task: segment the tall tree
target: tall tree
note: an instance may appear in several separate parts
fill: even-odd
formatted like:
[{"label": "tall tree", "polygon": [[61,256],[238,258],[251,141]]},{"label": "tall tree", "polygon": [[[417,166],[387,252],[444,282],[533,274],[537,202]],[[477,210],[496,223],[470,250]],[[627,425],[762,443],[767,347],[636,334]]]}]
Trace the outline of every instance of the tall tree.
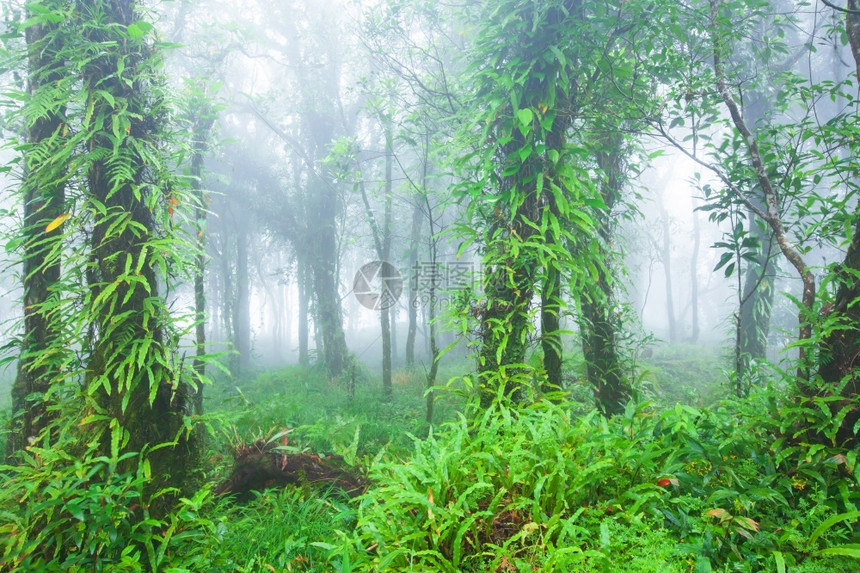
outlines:
[{"label": "tall tree", "polygon": [[38,12],[28,3],[27,12],[29,24],[25,30],[28,75],[27,85],[28,103],[22,111],[26,134],[22,147],[24,159],[21,192],[23,204],[22,265],[24,316],[24,326],[18,363],[18,372],[12,388],[12,426],[7,443],[7,453],[9,457],[39,435],[47,425],[51,415],[47,407],[52,383],[59,371],[57,338],[60,334],[56,307],[61,269],[61,228],[67,172],[66,165],[62,158],[68,154],[65,109],[69,96],[71,80],[64,69],[62,26],[45,10],[56,10],[60,5],[41,6]]},{"label": "tall tree", "polygon": [[96,215],[92,223],[87,279],[90,291],[85,314],[92,320],[89,346],[91,350],[86,379],[88,391],[95,397],[94,407],[105,417],[119,422],[100,428],[105,451],[114,454],[119,446],[141,452],[156,445],[169,444],[148,454],[156,489],[169,484],[186,490],[197,461],[196,439],[185,431],[185,417],[190,411],[190,392],[173,352],[177,339],[160,286],[169,278],[164,272],[172,266],[170,244],[175,232],[168,207],[178,191],[164,159],[163,141],[170,135],[166,132],[167,109],[162,94],[162,61],[151,42],[151,25],[144,19],[135,0],[87,0],[76,7],[87,57],[82,66],[82,81],[90,112],[84,117],[87,149],[86,176],[88,206]]},{"label": "tall tree", "polygon": [[[695,74],[677,74],[680,67],[668,49],[657,74],[669,79],[670,95],[657,115],[656,127],[674,146],[719,178],[722,189],[705,190],[713,218],[722,221],[743,210],[753,213],[773,238],[775,248],[795,272],[799,286],[797,347],[800,352],[796,379],[799,390],[792,399],[815,402],[810,411],[827,411],[828,440],[855,440],[855,425],[860,413],[853,365],[860,347],[856,333],[858,321],[852,309],[859,293],[856,286],[858,231],[858,212],[846,208],[838,193],[856,194],[856,115],[843,112],[824,124],[816,117],[815,102],[820,98],[842,98],[846,93],[841,82],[814,83],[787,70],[771,99],[779,108],[764,128],[750,124],[740,102],[745,92],[754,91],[760,78],[750,77],[731,59],[739,38],[755,36],[757,25],[771,17],[768,2],[709,0],[706,4],[676,7],[672,19],[691,24],[665,28],[678,34],[677,46],[686,43],[692,51],[704,55]],[[725,137],[708,143],[709,160],[685,147],[671,132],[674,126],[683,125],[681,114],[688,117],[691,106],[710,117],[713,124],[726,126]],[[832,299],[832,288],[819,289],[809,259],[810,246],[820,241],[842,246],[837,239],[843,229],[851,229],[844,262],[823,274],[823,285],[837,285]],[[741,227],[735,224],[733,242],[722,243],[739,254],[725,253],[721,265],[752,252]],[[856,59],[859,44],[856,40],[857,15],[849,6],[846,10],[846,33]],[[765,50],[786,52],[778,32],[760,42]],[[844,147],[843,159],[818,152],[819,146],[829,151]],[[705,35],[688,34],[696,22],[706,22]],[[664,110],[675,116],[668,126],[663,122]],[[779,113],[790,110],[790,117],[781,121]],[[817,188],[826,180],[829,193]],[[819,219],[812,215],[817,211],[827,214]]]},{"label": "tall tree", "polygon": [[195,243],[197,251],[193,276],[195,319],[195,350],[194,369],[198,376],[195,386],[194,405],[195,413],[203,414],[203,381],[206,371],[206,325],[207,319],[205,277],[207,263],[206,248],[207,234],[206,223],[208,212],[208,194],[204,181],[204,170],[206,155],[210,148],[211,133],[216,117],[216,112],[212,105],[206,84],[202,81],[192,86],[191,96],[187,105],[189,111],[192,137],[191,146],[192,154],[190,164],[191,185],[195,200],[194,225],[196,232]]},{"label": "tall tree", "polygon": [[624,163],[625,150],[622,135],[618,132],[606,131],[603,137],[602,146],[596,149],[596,162],[604,178],[600,188],[605,208],[598,210],[596,214],[598,242],[596,246],[598,256],[605,264],[597,268],[597,277],[593,284],[583,290],[580,301],[582,311],[581,337],[588,379],[593,386],[598,406],[607,415],[620,413],[631,396],[631,387],[622,370],[617,340],[617,306],[615,302],[615,278],[611,271],[614,254],[611,250],[614,234],[612,219],[621,201],[626,170]]},{"label": "tall tree", "polygon": [[[546,243],[556,255],[561,249],[562,237],[540,232],[541,227],[560,231],[559,222],[579,207],[570,202],[571,184],[566,155],[565,136],[573,118],[568,95],[570,87],[561,79],[568,77],[574,62],[570,40],[579,22],[580,1],[568,0],[541,5],[505,3],[486,7],[481,19],[486,22],[479,34],[473,58],[492,61],[495,65],[477,74],[478,98],[495,103],[482,115],[488,123],[485,156],[477,161],[478,165],[497,164],[500,168],[478,172],[484,176],[468,192],[473,199],[472,208],[484,218],[483,242],[486,246],[484,280],[485,301],[481,313],[481,352],[479,365],[482,403],[486,405],[498,393],[500,384],[507,395],[518,392],[523,381],[514,379],[525,361],[531,328],[531,302],[542,275],[550,279],[543,282],[547,307],[545,319],[555,312],[561,295],[549,269],[560,270],[559,259],[552,255],[545,257],[537,245]],[[561,349],[549,320],[546,334],[549,361],[557,361]],[[496,188],[481,201],[485,188]]]},{"label": "tall tree", "polygon": [[[466,164],[477,177],[465,187],[472,213],[478,215],[484,248],[485,300],[480,312],[482,343],[480,361],[484,403],[497,392],[501,383],[508,394],[531,381],[517,374],[527,371],[523,363],[530,341],[534,313],[532,300],[541,288],[544,370],[552,381],[558,380],[561,346],[555,320],[564,299],[555,273],[561,273],[564,288],[582,290],[588,282],[600,281],[599,228],[591,209],[606,208],[594,179],[595,146],[580,135],[594,128],[592,117],[599,115],[608,94],[636,91],[640,77],[618,40],[641,20],[644,4],[625,2],[598,4],[562,0],[538,4],[509,2],[494,3],[476,18],[480,25],[473,53],[478,89],[474,99],[490,103],[477,117],[483,138],[478,153],[468,156]],[[584,245],[571,253],[567,245]]]},{"label": "tall tree", "polygon": [[[857,428],[860,423],[860,384],[857,380],[857,358],[860,354],[860,307],[857,303],[860,298],[860,281],[856,280],[860,272],[860,208],[855,208],[850,241],[842,264],[837,270],[837,288],[828,317],[839,325],[827,334],[822,345],[822,353],[818,374],[830,388],[826,391],[813,387],[807,388],[807,394],[814,396],[822,394],[835,395],[842,399],[829,404],[837,429],[833,438],[840,442],[856,446],[858,442]],[[849,164],[837,166],[851,168],[856,175],[857,144],[860,138],[856,113],[843,116],[836,126],[836,139],[849,151]],[[860,0],[848,0],[845,15],[845,28],[855,63],[856,73],[855,80],[860,78]],[[847,183],[857,192],[856,179]]]},{"label": "tall tree", "polygon": [[305,295],[313,294],[313,310],[314,326],[318,333],[317,346],[328,373],[336,377],[343,373],[348,362],[348,352],[343,327],[340,288],[340,263],[339,224],[343,216],[342,189],[324,162],[336,141],[347,129],[344,125],[347,119],[340,91],[343,69],[343,50],[339,39],[336,6],[297,2],[285,5],[264,3],[261,9],[279,16],[271,21],[279,23],[268,31],[271,36],[280,39],[272,43],[286,60],[279,62],[280,73],[286,74],[285,81],[294,87],[296,105],[287,111],[287,118],[277,119],[258,107],[254,108],[256,115],[285,143],[289,153],[300,159],[300,191],[283,202],[277,212],[282,220],[279,226],[296,249],[299,260],[305,262],[309,288]]}]

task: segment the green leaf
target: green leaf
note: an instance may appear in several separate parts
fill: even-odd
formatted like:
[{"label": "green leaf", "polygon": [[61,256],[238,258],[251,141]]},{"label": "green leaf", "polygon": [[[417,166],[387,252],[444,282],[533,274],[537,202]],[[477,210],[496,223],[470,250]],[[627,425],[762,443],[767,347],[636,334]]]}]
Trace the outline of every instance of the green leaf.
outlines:
[{"label": "green leaf", "polygon": [[153,25],[148,22],[142,20],[131,24],[126,28],[130,38],[136,40],[141,38],[147,33],[153,29]]},{"label": "green leaf", "polygon": [[860,559],[860,544],[845,544],[818,551],[815,555],[820,556],[842,556],[851,557],[855,559]]},{"label": "green leaf", "polygon": [[534,115],[531,109],[527,108],[519,109],[516,114],[518,119],[522,125],[530,127],[534,119]]},{"label": "green leaf", "polygon": [[777,570],[777,573],[786,573],[786,564],[782,553],[778,551],[774,551],[773,553]]},{"label": "green leaf", "polygon": [[566,67],[567,63],[566,57],[563,53],[558,47],[551,45],[549,49],[555,56],[558,61],[562,67]]},{"label": "green leaf", "polygon": [[809,539],[809,543],[815,543],[822,534],[837,523],[847,520],[855,520],[860,519],[860,511],[852,511],[832,516],[820,524],[813,532]]},{"label": "green leaf", "polygon": [[713,571],[709,558],[699,556],[694,566],[693,573],[710,573]]}]

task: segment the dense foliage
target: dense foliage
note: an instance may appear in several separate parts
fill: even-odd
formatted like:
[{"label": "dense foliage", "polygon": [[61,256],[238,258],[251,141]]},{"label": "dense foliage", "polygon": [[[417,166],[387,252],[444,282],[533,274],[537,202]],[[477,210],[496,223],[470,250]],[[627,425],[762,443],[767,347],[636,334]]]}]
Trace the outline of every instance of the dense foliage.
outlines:
[{"label": "dense foliage", "polygon": [[[805,34],[807,3],[784,0],[671,1],[497,0],[450,6],[416,0],[390,0],[358,8],[360,49],[339,42],[334,9],[279,2],[255,38],[240,25],[209,23],[188,1],[151,13],[135,0],[31,0],[5,3],[10,29],[3,39],[5,131],[11,189],[5,243],[22,287],[20,333],[6,347],[17,368],[0,477],[0,571],[632,571],[855,571],[860,561],[860,402],[856,382],[860,349],[860,238],[857,77],[853,70],[824,80],[812,72],[818,35],[848,48],[860,70],[860,14],[856,0],[843,9],[826,2],[828,25]],[[728,356],[697,345],[698,319],[689,344],[681,344],[671,317],[668,346],[647,335],[625,292],[623,223],[639,218],[644,202],[633,182],[669,149],[693,162],[702,210],[722,233],[715,271],[737,280]],[[382,378],[347,347],[341,269],[347,242],[370,241],[379,260],[402,256],[417,273],[409,291],[406,360],[396,366],[396,295],[364,291],[358,275],[352,286],[379,314]],[[255,274],[279,277],[263,298],[283,304],[285,283],[297,293],[298,365],[268,372],[254,366],[250,285]],[[290,107],[250,92],[221,104],[217,73],[236,54],[278,62],[262,83],[290,93]],[[470,257],[480,272],[446,291],[433,274],[423,301],[417,271],[437,273],[448,238],[452,258]],[[772,319],[780,304],[791,319],[782,363],[767,361]],[[289,249],[288,259],[249,256],[255,234]],[[243,131],[267,130],[274,152],[243,149]],[[669,226],[665,218],[662,254],[671,314]],[[408,207],[411,230],[398,246],[397,203]],[[216,320],[228,340],[221,355],[205,328]],[[420,307],[426,333],[426,366],[416,345]],[[281,482],[292,458],[313,465]],[[338,487],[353,472],[363,491]],[[361,217],[371,232],[364,238],[352,224]],[[255,491],[222,495],[241,482]],[[185,48],[162,41],[190,35]]]}]

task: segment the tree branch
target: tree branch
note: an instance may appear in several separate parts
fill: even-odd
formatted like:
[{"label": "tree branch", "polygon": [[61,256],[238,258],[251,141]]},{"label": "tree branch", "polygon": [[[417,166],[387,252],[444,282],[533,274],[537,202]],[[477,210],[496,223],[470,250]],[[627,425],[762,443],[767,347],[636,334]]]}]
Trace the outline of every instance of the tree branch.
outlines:
[{"label": "tree branch", "polygon": [[829,0],[821,0],[822,3],[829,7],[833,9],[847,14],[860,15],[860,10],[853,9],[840,7],[834,4]]}]

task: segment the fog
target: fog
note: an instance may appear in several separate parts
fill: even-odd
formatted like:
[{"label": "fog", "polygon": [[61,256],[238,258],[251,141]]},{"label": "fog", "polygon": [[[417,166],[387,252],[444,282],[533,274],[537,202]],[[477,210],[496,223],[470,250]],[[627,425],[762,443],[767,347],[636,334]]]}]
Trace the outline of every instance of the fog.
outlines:
[{"label": "fog", "polygon": [[[441,5],[391,21],[396,9],[383,2],[289,0],[235,2],[211,1],[158,3],[154,8],[160,39],[172,45],[166,48],[168,80],[176,93],[177,119],[191,141],[200,141],[205,166],[198,181],[206,199],[206,334],[210,352],[227,351],[224,361],[238,377],[271,366],[321,359],[326,320],[340,316],[348,352],[373,371],[382,368],[382,338],[379,303],[389,293],[393,367],[405,367],[413,308],[415,365],[427,368],[432,360],[428,321],[433,298],[444,363],[458,364],[470,355],[475,333],[461,327],[481,286],[481,245],[467,239],[465,207],[455,194],[458,180],[451,166],[459,103],[451,99],[465,66],[461,53],[470,40],[470,21],[445,22],[446,12],[460,13],[458,7]],[[744,273],[715,270],[723,251],[713,247],[732,231],[728,221],[716,222],[704,211],[705,187],[721,185],[715,175],[680,150],[652,136],[643,136],[630,152],[635,168],[624,185],[625,206],[618,211],[612,268],[617,270],[616,294],[635,348],[694,343],[718,352],[731,352]],[[796,326],[796,310],[783,294],[799,292],[799,280],[778,260],[775,308],[767,354],[776,361]],[[852,70],[844,46],[822,46],[820,52],[791,62],[797,70],[822,78],[841,79]],[[21,290],[12,252],[4,255],[0,317],[6,326],[4,344],[17,335]],[[379,259],[390,263],[400,274],[400,293],[379,290],[392,284],[360,269]],[[195,298],[190,280],[168,293],[177,312],[191,315]],[[576,304],[564,310],[564,325],[572,332],[564,344],[576,348]],[[811,14],[803,16],[793,41],[801,46],[817,23]],[[3,232],[20,223],[4,192]],[[822,264],[836,260],[837,250],[813,246],[814,260]],[[819,102],[822,122],[838,111],[838,102]],[[179,169],[192,179],[190,151]],[[6,177],[5,188],[16,186],[15,177]],[[12,361],[2,377],[15,374]]]}]

